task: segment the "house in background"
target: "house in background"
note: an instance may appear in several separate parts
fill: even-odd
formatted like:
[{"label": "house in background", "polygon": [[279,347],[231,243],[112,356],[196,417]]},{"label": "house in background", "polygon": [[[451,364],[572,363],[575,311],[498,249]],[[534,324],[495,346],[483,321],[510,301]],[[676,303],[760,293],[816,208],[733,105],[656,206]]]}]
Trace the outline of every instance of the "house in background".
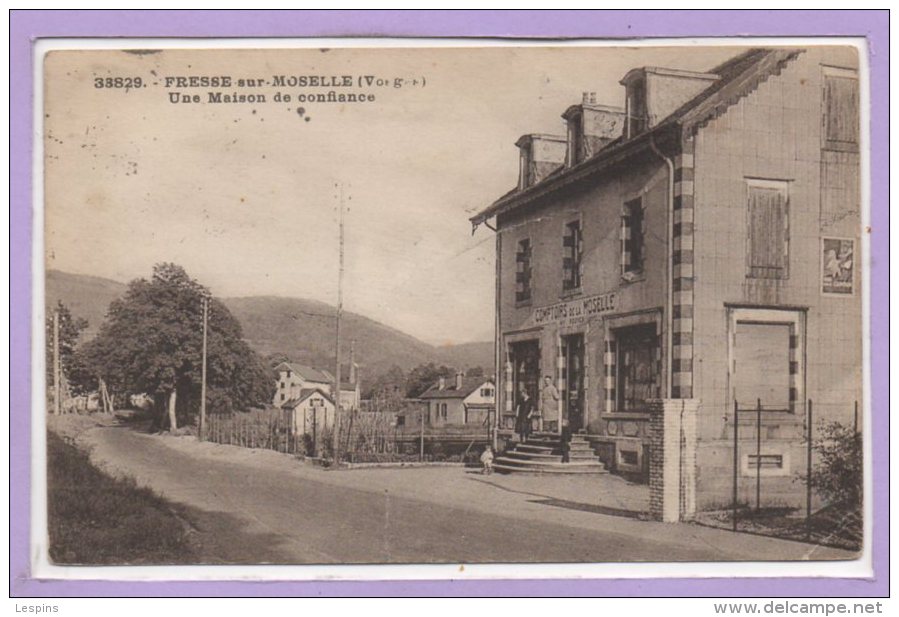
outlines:
[{"label": "house in background", "polygon": [[495,386],[492,380],[482,377],[466,377],[461,373],[457,373],[454,379],[448,383],[446,379],[441,377],[439,381],[420,396],[424,406],[425,424],[432,426],[457,425],[480,426],[487,422],[488,417],[492,419],[495,408]]},{"label": "house in background", "polygon": [[[273,400],[273,405],[278,408],[284,408],[286,404],[296,405],[298,400],[307,395],[309,390],[319,390],[333,400],[334,377],[330,372],[295,363],[283,362],[275,368],[279,375]],[[360,403],[360,387],[358,381],[355,377],[355,365],[351,362],[350,381],[341,384],[340,400],[342,409],[346,411],[358,410]]]},{"label": "house in background", "polygon": [[302,389],[297,397],[291,399],[280,406],[285,416],[291,433],[295,435],[304,435],[316,436],[320,431],[333,426],[335,411],[334,400],[329,393],[318,387]]},{"label": "house in background", "polygon": [[[519,140],[519,184],[471,220],[474,226],[487,222],[496,231],[497,281],[498,416],[514,416],[514,394],[524,387],[536,401],[544,375],[552,376],[561,395],[558,414],[593,444],[606,464],[617,471],[646,474],[654,515],[668,521],[691,517],[695,510],[731,502],[734,477],[739,501],[751,501],[760,468],[766,497],[801,506],[804,494],[794,480],[804,469],[809,399],[817,420],[835,420],[851,426],[854,408],[862,399],[862,296],[859,263],[861,229],[858,51],[855,47],[822,45],[806,48],[752,49],[704,72],[638,66],[623,76],[624,109],[601,105],[589,94],[563,114],[567,136],[529,135]],[[604,99],[614,101],[613,84],[603,84]]]}]

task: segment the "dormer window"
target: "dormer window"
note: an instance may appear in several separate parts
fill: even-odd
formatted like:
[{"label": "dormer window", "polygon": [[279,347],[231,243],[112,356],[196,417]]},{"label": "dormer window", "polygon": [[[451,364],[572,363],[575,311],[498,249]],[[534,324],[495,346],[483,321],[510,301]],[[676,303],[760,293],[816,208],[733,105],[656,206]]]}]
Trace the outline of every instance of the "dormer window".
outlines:
[{"label": "dormer window", "polygon": [[568,148],[567,157],[568,167],[573,166],[581,162],[584,149],[583,146],[583,138],[584,134],[583,127],[583,117],[582,113],[577,113],[571,115],[568,119]]},{"label": "dormer window", "polygon": [[646,84],[645,79],[639,78],[631,82],[627,89],[627,137],[631,138],[641,133],[646,130],[647,124],[646,93]]},{"label": "dormer window", "polygon": [[524,190],[538,183],[565,163],[567,150],[567,142],[566,137],[540,134],[530,134],[521,136],[515,145],[519,148],[519,175],[518,190]]},{"label": "dormer window", "polygon": [[630,70],[620,82],[626,89],[626,115],[625,138],[631,139],[649,130],[679,108],[713,84],[719,78],[715,74],[659,67],[643,67]]},{"label": "dormer window", "polygon": [[523,190],[531,185],[531,179],[530,168],[531,164],[530,147],[530,141],[528,140],[525,145],[519,145],[520,155],[519,190]]}]

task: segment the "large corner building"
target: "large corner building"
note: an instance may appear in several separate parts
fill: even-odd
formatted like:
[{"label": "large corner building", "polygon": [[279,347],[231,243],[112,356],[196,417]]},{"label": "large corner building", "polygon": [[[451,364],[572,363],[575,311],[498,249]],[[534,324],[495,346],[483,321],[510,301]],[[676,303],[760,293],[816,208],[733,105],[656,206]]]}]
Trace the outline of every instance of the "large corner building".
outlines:
[{"label": "large corner building", "polygon": [[[741,500],[750,500],[758,467],[763,467],[768,498],[774,493],[787,504],[805,499],[794,480],[805,468],[804,431],[810,399],[817,418],[851,421],[855,405],[862,402],[862,334],[860,274],[859,95],[856,49],[824,45],[811,48],[753,49],[703,73],[669,68],[635,67],[617,83],[596,86],[625,89],[625,109],[597,104],[593,94],[563,112],[567,136],[525,135],[519,141],[519,184],[471,220],[496,230],[497,415],[500,431],[513,428],[516,394],[523,388],[538,399],[544,375],[550,376],[562,394],[556,417],[544,417],[544,427],[557,431],[564,417],[574,432],[584,432],[609,468],[643,476],[650,484],[653,507],[666,521],[687,518],[697,509],[729,504],[736,466]],[[734,459],[734,416],[738,416],[739,458]],[[755,430],[761,404],[761,435]]]}]

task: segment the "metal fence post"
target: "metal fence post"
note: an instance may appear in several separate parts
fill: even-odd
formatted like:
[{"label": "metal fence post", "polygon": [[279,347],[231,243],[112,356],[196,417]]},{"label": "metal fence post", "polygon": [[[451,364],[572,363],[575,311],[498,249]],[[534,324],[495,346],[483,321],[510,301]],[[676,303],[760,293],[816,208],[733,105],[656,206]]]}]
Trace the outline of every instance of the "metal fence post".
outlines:
[{"label": "metal fence post", "polygon": [[737,516],[738,484],[738,468],[739,464],[738,457],[738,402],[734,398],[733,419],[733,433],[734,439],[733,450],[733,480],[732,513],[733,531],[737,532]]},{"label": "metal fence post", "polygon": [[424,461],[424,409],[420,413],[420,447],[419,452],[420,462]]},{"label": "metal fence post", "polygon": [[808,408],[807,413],[807,455],[806,494],[806,541],[810,540],[811,536],[811,520],[812,498],[812,482],[811,478],[812,470],[812,458],[813,418],[813,404],[810,398],[807,404]]},{"label": "metal fence post", "polygon": [[756,468],[756,513],[760,512],[760,498],[761,458],[761,404],[760,399],[757,399],[757,421],[756,425],[757,433]]}]

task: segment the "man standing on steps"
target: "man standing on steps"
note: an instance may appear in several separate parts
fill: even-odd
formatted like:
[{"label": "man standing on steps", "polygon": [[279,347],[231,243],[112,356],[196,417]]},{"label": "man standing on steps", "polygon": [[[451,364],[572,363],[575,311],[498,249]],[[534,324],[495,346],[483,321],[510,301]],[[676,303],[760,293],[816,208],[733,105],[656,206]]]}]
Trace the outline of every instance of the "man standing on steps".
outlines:
[{"label": "man standing on steps", "polygon": [[525,385],[521,383],[519,388],[520,392],[516,416],[517,424],[517,430],[521,442],[526,441],[531,431],[531,417],[535,409],[534,401],[527,392]]},{"label": "man standing on steps", "polygon": [[557,417],[560,395],[558,390],[554,384],[551,376],[545,374],[544,379],[544,384],[540,394],[540,405],[539,430],[544,430],[544,423],[550,419]]}]

